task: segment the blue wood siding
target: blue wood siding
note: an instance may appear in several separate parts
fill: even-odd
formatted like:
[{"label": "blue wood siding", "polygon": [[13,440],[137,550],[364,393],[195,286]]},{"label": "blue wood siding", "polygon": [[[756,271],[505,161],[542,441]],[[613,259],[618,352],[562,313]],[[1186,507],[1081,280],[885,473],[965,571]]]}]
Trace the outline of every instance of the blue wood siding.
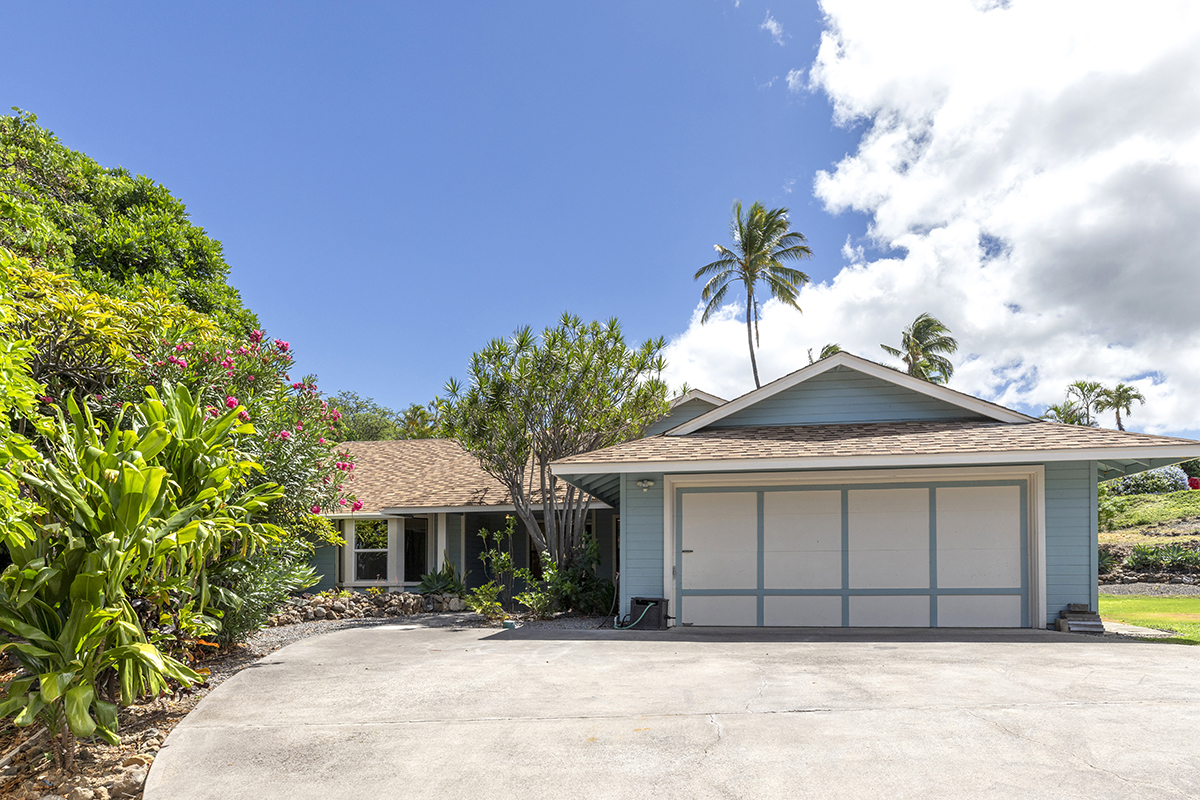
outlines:
[{"label": "blue wood siding", "polygon": [[310,562],[317,574],[321,576],[317,584],[306,591],[314,593],[336,588],[338,558],[341,548],[334,545],[316,546]]},{"label": "blue wood siding", "polygon": [[652,436],[678,426],[702,414],[712,410],[715,406],[701,399],[695,398],[673,408],[667,415],[651,424],[644,432],[643,436]]},{"label": "blue wood siding", "polygon": [[838,367],[776,394],[713,423],[711,427],[760,426],[783,425],[981,418],[978,414],[951,404],[845,367]]},{"label": "blue wood siding", "polygon": [[1045,465],[1046,519],[1045,542],[1046,546],[1047,624],[1051,624],[1068,603],[1090,603],[1092,610],[1097,610],[1098,592],[1096,565],[1098,539],[1096,513],[1096,471],[1094,462],[1059,462]]},{"label": "blue wood siding", "polygon": [[[664,597],[663,573],[663,474],[624,474],[621,496],[620,599],[619,614],[628,614],[630,598],[635,596]],[[652,479],[655,485],[646,491],[636,487],[637,480]],[[669,613],[675,614],[674,603],[669,605]]]}]

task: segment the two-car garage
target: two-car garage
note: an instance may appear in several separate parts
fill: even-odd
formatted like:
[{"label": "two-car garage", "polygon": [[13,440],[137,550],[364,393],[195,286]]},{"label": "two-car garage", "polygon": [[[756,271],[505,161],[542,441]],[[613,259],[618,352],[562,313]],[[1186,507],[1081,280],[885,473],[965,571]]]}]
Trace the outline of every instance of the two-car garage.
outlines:
[{"label": "two-car garage", "polygon": [[674,485],[672,580],[679,620],[683,625],[877,627],[1025,627],[1030,625],[1029,480],[984,478],[956,480],[787,484],[785,477],[766,485]]}]

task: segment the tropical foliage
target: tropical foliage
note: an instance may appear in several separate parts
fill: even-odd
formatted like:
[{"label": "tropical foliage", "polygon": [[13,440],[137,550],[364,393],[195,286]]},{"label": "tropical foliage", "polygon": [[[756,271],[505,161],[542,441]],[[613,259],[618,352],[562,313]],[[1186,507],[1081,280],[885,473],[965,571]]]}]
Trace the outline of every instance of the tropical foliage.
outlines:
[{"label": "tropical foliage", "polygon": [[479,459],[481,466],[509,490],[518,516],[529,531],[540,553],[545,550],[556,564],[567,565],[580,556],[584,521],[591,497],[553,475],[548,466],[555,460],[637,438],[645,427],[668,412],[661,351],[665,343],[661,338],[629,348],[617,321],[582,323],[578,317],[564,315],[558,324],[537,336],[528,328],[519,329],[510,339],[495,339],[472,357],[468,387],[451,380],[442,422],[446,432]]},{"label": "tropical foliage", "polygon": [[339,442],[437,438],[439,434],[440,413],[442,401],[437,399],[425,406],[414,403],[402,412],[380,405],[371,398],[363,397],[354,392],[342,391],[332,398],[332,403],[341,413],[341,418],[335,426],[334,438]]},{"label": "tropical foliage", "polygon": [[882,344],[881,348],[888,354],[901,359],[905,365],[907,374],[937,384],[945,384],[952,378],[954,368],[952,363],[947,357],[957,351],[958,343],[950,334],[950,329],[938,319],[927,313],[921,313],[901,334],[900,348]]},{"label": "tropical foliage", "polygon": [[734,201],[730,226],[732,249],[715,243],[718,259],[700,268],[694,275],[694,280],[706,279],[701,295],[706,305],[702,317],[703,324],[729,299],[729,289],[739,282],[745,294],[747,337],[753,374],[756,387],[761,387],[754,348],[760,345],[758,327],[760,312],[757,284],[764,283],[771,297],[800,311],[797,301],[800,288],[810,280],[805,272],[786,266],[784,262],[811,258],[812,254],[802,233],[790,230],[787,208],[767,209],[757,201],[744,214],[740,201]]},{"label": "tropical foliage", "polygon": [[1096,410],[1100,412],[1111,410],[1115,412],[1115,419],[1118,430],[1125,430],[1122,421],[1121,414],[1123,410],[1128,417],[1131,413],[1132,405],[1135,401],[1141,404],[1145,404],[1145,398],[1136,387],[1120,382],[1116,386],[1110,389],[1103,389],[1096,402]]},{"label": "tropical foliage", "polygon": [[135,301],[153,290],[213,319],[223,329],[241,335],[258,326],[254,315],[243,307],[237,291],[225,283],[229,268],[224,259],[221,244],[189,221],[185,205],[160,184],[121,168],[104,168],[86,155],[65,147],[54,134],[38,126],[36,116],[19,111],[0,117],[0,245],[30,259],[33,265],[74,274],[85,287],[105,295]]},{"label": "tropical foliage", "polygon": [[196,640],[218,629],[219,621],[209,615],[208,566],[226,552],[248,553],[280,539],[280,530],[254,519],[283,493],[278,486],[254,481],[262,469],[236,448],[236,436],[254,431],[239,419],[239,404],[214,417],[207,414],[184,387],[178,387],[161,398],[152,388],[139,406],[123,410],[110,428],[69,397],[50,432],[52,458],[9,466],[12,477],[30,488],[40,508],[36,532],[27,526],[4,529],[4,540],[13,562],[0,576],[0,627],[10,638],[0,649],[12,652],[23,672],[9,683],[0,715],[14,715],[17,726],[40,720],[57,736],[63,765],[69,766],[74,737],[96,735],[116,743],[116,701],[131,703],[143,695],[164,692],[173,681],[187,685],[202,678],[185,663]]},{"label": "tropical foliage", "polygon": [[1177,466],[1169,466],[1135,474],[1107,482],[1114,495],[1163,494],[1188,490],[1188,475]]}]

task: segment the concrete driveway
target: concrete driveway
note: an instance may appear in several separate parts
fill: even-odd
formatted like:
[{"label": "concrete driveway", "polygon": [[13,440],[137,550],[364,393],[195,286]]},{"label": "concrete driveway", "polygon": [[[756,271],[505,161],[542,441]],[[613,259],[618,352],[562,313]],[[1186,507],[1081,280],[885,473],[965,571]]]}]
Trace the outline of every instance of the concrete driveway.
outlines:
[{"label": "concrete driveway", "polygon": [[452,798],[1135,798],[1200,796],[1200,650],[1184,646],[1107,640],[1048,632],[680,630],[662,633],[425,628],[391,625],[334,632],[287,646],[218,687],[171,734],[153,765],[145,789],[145,800],[227,799]]}]

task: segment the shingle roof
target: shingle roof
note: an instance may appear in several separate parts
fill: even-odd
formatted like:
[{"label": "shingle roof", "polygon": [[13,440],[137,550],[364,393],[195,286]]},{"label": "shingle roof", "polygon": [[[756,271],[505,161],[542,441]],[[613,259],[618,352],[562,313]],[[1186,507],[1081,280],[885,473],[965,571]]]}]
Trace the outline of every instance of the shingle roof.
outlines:
[{"label": "shingle roof", "polygon": [[947,455],[1007,452],[1036,454],[1042,451],[1061,450],[1130,449],[1192,444],[1200,454],[1200,443],[1186,439],[1044,422],[1015,423],[963,420],[709,428],[684,435],[658,435],[555,461],[555,472],[569,474],[571,465],[608,465],[671,462],[925,455]]},{"label": "shingle roof", "polygon": [[511,505],[512,501],[505,487],[481,468],[477,460],[452,440],[442,439],[346,442],[340,447],[353,455],[356,463],[352,482],[345,487],[364,504],[359,514],[376,514],[386,508],[426,508]]},{"label": "shingle roof", "polygon": [[[342,443],[338,449],[349,451],[356,459],[351,481],[345,488],[364,504],[357,515],[377,514],[386,509],[481,508],[513,506],[512,497],[504,486],[480,467],[478,460],[452,439],[424,439],[420,440],[363,441]],[[560,481],[558,488],[560,497],[565,496],[567,486]],[[531,497],[535,504],[540,503],[540,492],[535,490]]]}]

